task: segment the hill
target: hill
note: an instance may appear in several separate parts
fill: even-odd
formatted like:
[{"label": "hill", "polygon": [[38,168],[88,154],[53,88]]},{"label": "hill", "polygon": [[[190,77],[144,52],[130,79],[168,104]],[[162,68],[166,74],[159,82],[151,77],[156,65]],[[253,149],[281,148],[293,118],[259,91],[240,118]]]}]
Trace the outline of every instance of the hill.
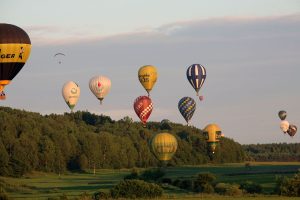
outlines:
[{"label": "hill", "polygon": [[165,127],[157,122],[149,122],[145,129],[139,122],[133,122],[131,118],[125,116],[123,119],[116,121],[107,116],[93,114],[86,111],[78,111],[75,113],[71,113],[43,115],[36,113],[5,107],[0,107],[0,175],[7,176],[20,176],[27,172],[34,171],[40,171],[61,173],[66,171],[81,170],[96,168],[111,168],[154,167],[162,164],[152,154],[148,144],[153,135],[163,131],[167,131],[175,135],[179,144],[178,149],[174,157],[168,164],[173,166],[184,165],[195,165],[209,163],[225,163],[242,162],[245,157],[244,151],[239,143],[227,138],[222,138],[217,153],[213,156],[209,154],[206,142],[203,136],[202,131],[194,127],[190,127],[170,122],[170,126]]}]

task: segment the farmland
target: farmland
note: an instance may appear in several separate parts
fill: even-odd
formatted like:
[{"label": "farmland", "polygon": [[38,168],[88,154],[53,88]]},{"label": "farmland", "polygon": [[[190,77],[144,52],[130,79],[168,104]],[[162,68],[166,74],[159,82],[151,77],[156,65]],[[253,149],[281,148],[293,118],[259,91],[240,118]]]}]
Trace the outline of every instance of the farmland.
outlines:
[{"label": "farmland", "polygon": [[[26,175],[21,178],[0,177],[0,183],[5,189],[10,197],[14,199],[47,199],[50,197],[57,197],[64,194],[70,197],[76,197],[85,192],[89,194],[92,194],[97,191],[107,191],[119,182],[126,175],[130,173],[130,169],[113,170],[109,169],[98,169],[95,175],[92,173],[68,173],[60,175],[52,173],[35,172]],[[275,186],[276,176],[292,176],[300,167],[300,163],[295,162],[285,163],[268,163],[251,163],[250,166],[245,167],[245,164],[204,165],[198,166],[192,166],[174,167],[166,168],[166,172],[165,177],[170,178],[173,180],[177,179],[194,178],[197,174],[209,172],[215,174],[217,178],[216,182],[233,183],[237,183],[238,184],[244,181],[252,181],[260,184],[263,188],[263,195],[256,196],[255,199],[285,199],[282,197],[272,196],[271,194]],[[164,189],[164,195],[163,199],[219,199],[224,198],[224,196],[212,195],[202,195],[190,192],[171,186],[166,186]],[[247,197],[243,196],[242,199],[248,198],[252,198],[251,196]],[[235,199],[239,199],[239,197],[235,197]],[[144,169],[138,169],[142,171]]]}]

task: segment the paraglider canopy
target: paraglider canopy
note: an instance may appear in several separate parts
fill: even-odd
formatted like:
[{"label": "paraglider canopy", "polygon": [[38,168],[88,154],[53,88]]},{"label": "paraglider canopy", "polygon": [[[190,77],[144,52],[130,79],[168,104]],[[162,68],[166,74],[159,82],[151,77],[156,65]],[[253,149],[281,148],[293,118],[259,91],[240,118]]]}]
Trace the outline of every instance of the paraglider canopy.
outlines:
[{"label": "paraglider canopy", "polygon": [[57,58],[59,64],[63,63],[62,62],[62,56],[66,56],[65,55],[64,53],[57,53],[53,56],[56,58]]}]

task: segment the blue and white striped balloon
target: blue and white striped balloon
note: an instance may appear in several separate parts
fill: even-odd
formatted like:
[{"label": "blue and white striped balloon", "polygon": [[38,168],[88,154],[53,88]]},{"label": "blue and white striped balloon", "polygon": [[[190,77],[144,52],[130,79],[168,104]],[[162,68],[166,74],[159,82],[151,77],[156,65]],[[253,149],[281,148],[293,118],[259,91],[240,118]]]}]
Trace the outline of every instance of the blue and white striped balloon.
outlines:
[{"label": "blue and white striped balloon", "polygon": [[187,77],[188,80],[193,87],[197,93],[197,97],[199,95],[199,91],[204,83],[204,82],[206,78],[206,69],[200,64],[194,64],[190,66],[189,66],[186,73]]}]

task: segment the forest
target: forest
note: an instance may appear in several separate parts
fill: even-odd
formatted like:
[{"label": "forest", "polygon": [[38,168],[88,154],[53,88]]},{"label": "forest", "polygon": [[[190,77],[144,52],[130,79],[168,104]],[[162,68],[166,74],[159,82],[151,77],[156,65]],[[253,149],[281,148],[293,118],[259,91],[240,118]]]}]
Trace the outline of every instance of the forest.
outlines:
[{"label": "forest", "polygon": [[289,162],[300,161],[300,144],[298,143],[272,143],[270,144],[255,144],[243,145],[243,149],[244,149],[247,156],[250,161],[268,162],[270,161]]},{"label": "forest", "polygon": [[116,169],[137,167],[142,168],[161,166],[163,163],[157,160],[151,151],[149,143],[155,133],[168,132],[174,135],[178,142],[178,149],[172,160],[168,162],[168,166],[195,165],[210,163],[234,163],[248,161],[279,161],[283,160],[294,161],[300,161],[299,151],[300,153],[299,145],[295,144],[242,145],[226,137],[222,138],[214,155],[209,152],[207,144],[201,130],[194,127],[170,122],[168,124],[157,122],[149,122],[145,129],[139,122],[135,122],[129,117],[125,117],[120,120],[113,120],[108,116],[93,114],[87,111],[79,111],[72,113],[42,115],[38,113],[4,107],[0,107],[0,175],[18,177],[32,171],[39,171],[61,173],[68,171],[83,171],[87,169],[96,169],[107,168]]}]

